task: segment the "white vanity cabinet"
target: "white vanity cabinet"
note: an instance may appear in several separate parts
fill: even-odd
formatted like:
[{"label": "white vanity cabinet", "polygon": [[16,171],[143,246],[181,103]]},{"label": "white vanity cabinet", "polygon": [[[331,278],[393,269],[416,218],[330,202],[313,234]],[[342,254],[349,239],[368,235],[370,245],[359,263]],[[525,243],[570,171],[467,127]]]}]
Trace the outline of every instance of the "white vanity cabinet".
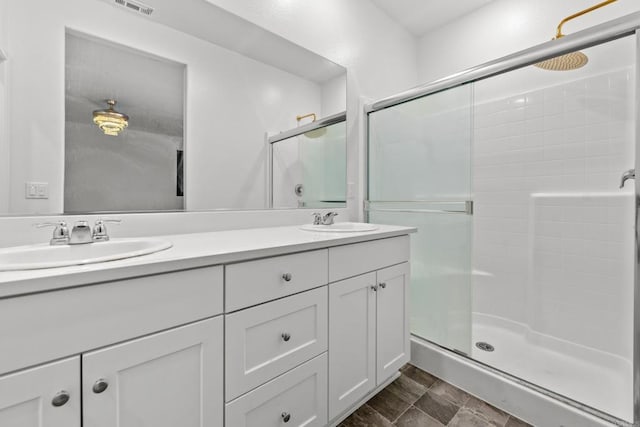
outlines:
[{"label": "white vanity cabinet", "polygon": [[[387,232],[328,236],[300,231],[296,228],[274,231],[242,231],[239,236],[258,234],[257,247],[229,253],[213,248],[217,255],[175,260],[170,271],[142,263],[134,276],[129,269],[116,278],[96,269],[79,280],[74,274],[86,273],[81,267],[68,273],[71,284],[64,286],[65,274],[45,278],[54,288],[0,296],[0,427],[106,427],[127,426],[148,427],[272,427],[292,426],[323,427],[337,423],[395,376],[398,370],[410,358],[407,306],[409,242],[409,229],[383,225]],[[265,247],[260,245],[282,232],[282,242]],[[214,241],[209,235],[203,242]]]},{"label": "white vanity cabinet", "polygon": [[[373,242],[365,247],[359,246],[336,248],[340,256],[363,257],[362,261],[343,267],[341,274],[351,274],[359,270],[352,265],[360,266],[360,270],[388,264],[390,258],[401,263],[329,284],[329,419],[334,419],[360,401],[372,391],[394,375],[402,365],[409,361],[410,351],[408,305],[409,269],[408,258],[408,239],[396,238]],[[367,259],[367,251],[388,253],[393,250],[394,255],[386,260],[378,259],[373,255]],[[333,256],[330,249],[330,261]]]}]

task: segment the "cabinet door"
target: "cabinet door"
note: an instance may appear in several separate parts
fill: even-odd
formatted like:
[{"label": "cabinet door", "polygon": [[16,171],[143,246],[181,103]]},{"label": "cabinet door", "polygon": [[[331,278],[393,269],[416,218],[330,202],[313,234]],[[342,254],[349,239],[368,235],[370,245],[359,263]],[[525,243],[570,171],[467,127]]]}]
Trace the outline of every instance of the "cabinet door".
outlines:
[{"label": "cabinet door", "polygon": [[223,317],[216,317],[103,349],[83,355],[83,427],[223,427]]},{"label": "cabinet door", "polygon": [[377,383],[380,384],[391,376],[406,363],[410,360],[409,318],[408,314],[409,266],[408,262],[377,271],[378,290],[377,295],[377,330],[376,334],[377,350]]},{"label": "cabinet door", "polygon": [[373,288],[376,284],[375,272],[341,281],[329,285],[329,419],[332,419],[357,402],[375,387],[375,317],[376,293]]},{"label": "cabinet door", "polygon": [[7,427],[80,427],[81,423],[80,414],[80,363],[79,356],[78,356],[0,377],[0,426]]}]

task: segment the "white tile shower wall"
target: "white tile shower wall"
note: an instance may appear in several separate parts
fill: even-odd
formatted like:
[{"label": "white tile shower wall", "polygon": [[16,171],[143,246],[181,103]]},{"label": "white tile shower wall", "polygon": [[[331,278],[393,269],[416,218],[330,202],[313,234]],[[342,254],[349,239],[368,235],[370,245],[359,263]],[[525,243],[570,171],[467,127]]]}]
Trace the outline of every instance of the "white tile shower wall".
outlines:
[{"label": "white tile shower wall", "polygon": [[617,194],[610,192],[592,192],[588,193],[536,193],[531,195],[530,201],[529,268],[526,295],[527,303],[527,324],[536,332],[624,356],[632,355],[633,295],[633,196],[627,193]]},{"label": "white tile shower wall", "polygon": [[[489,273],[474,277],[474,311],[502,317],[528,325],[533,331],[629,357],[631,339],[623,326],[632,324],[626,307],[632,295],[632,251],[631,240],[633,227],[630,208],[624,215],[611,202],[631,199],[631,189],[618,190],[621,172],[634,166],[633,117],[634,69],[626,68],[617,71],[477,104],[475,111],[473,163],[475,203],[474,230],[474,269]],[[563,203],[562,207],[547,206],[549,200]],[[533,198],[535,193],[546,193],[546,197]],[[627,198],[612,197],[625,194]]]}]

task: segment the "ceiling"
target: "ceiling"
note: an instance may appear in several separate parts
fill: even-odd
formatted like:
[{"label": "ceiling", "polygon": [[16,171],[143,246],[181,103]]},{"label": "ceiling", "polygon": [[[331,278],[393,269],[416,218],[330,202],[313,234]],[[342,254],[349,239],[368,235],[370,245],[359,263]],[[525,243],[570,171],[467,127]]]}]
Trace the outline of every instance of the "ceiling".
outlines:
[{"label": "ceiling", "polygon": [[481,7],[494,0],[370,0],[393,19],[415,36],[418,37],[444,24],[456,19]]}]

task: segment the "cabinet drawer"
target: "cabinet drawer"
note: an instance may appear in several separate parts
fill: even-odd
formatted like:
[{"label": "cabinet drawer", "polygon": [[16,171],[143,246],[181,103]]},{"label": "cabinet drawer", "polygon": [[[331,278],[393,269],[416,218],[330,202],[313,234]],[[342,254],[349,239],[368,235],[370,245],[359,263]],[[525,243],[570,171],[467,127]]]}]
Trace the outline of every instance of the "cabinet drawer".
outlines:
[{"label": "cabinet drawer", "polygon": [[328,283],[328,255],[326,249],[316,251],[300,253],[229,265],[225,266],[226,300],[226,311],[229,312],[317,287]]},{"label": "cabinet drawer", "polygon": [[226,402],[231,400],[327,350],[328,332],[328,289],[324,287],[244,310],[226,316],[225,350],[226,370]]},{"label": "cabinet drawer", "polygon": [[396,237],[329,248],[329,281],[333,282],[389,266],[409,261],[410,251],[410,244],[409,235]]},{"label": "cabinet drawer", "polygon": [[327,425],[327,357],[325,353],[268,383],[227,404],[225,412],[226,418],[226,425],[237,427],[283,427],[286,418],[286,426],[320,427]]}]

